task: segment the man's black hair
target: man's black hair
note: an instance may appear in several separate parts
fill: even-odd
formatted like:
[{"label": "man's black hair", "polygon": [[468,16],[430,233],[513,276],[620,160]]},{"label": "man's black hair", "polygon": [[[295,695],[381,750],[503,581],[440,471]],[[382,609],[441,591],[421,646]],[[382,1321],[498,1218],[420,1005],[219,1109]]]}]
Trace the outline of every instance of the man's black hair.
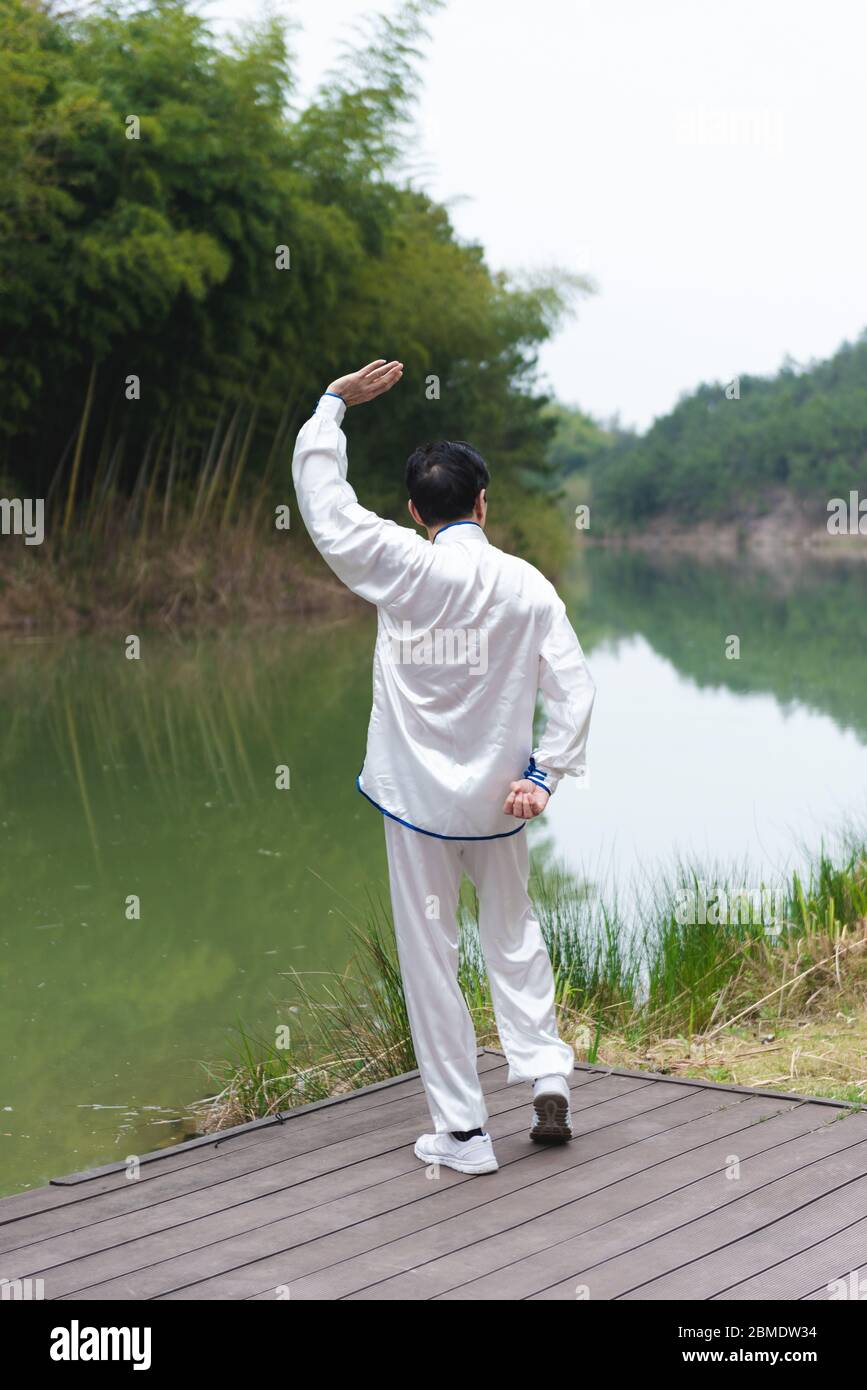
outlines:
[{"label": "man's black hair", "polygon": [[489,484],[489,471],[481,455],[469,444],[463,441],[440,441],[419,446],[409,457],[406,467],[406,483],[410,498],[427,526],[434,526],[471,516],[478,493]]}]

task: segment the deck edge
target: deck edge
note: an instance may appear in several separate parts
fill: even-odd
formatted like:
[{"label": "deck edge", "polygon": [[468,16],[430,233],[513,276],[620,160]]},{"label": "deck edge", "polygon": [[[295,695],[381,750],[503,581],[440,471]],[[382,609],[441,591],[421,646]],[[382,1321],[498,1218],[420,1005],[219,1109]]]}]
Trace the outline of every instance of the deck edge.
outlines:
[{"label": "deck edge", "polygon": [[[238,1135],[281,1124],[317,1110],[344,1103],[358,1096],[385,1089],[419,1077],[418,1068],[335,1097],[331,1097],[207,1135],[202,1135],[137,1157],[139,1164],[154,1162],[173,1154],[209,1145],[217,1146],[225,1140]],[[576,1061],[575,1069],[585,1072],[659,1081],[698,1088],[719,1090],[745,1095],[790,1100],[794,1103],[822,1105],[855,1114],[867,1110],[867,1104],[837,1100],[833,1098],[804,1095],[799,1093],[716,1082],[699,1078],[677,1076],[649,1070],[620,1068]],[[127,1166],[125,1159],[116,1162],[49,1179],[49,1186],[71,1186],[125,1170]],[[477,1057],[486,1053],[506,1059],[501,1049],[486,1046],[477,1049]]]},{"label": "deck edge", "polygon": [[742,1086],[732,1083],[721,1083],[694,1077],[685,1077],[639,1069],[635,1070],[576,1062],[574,1069],[602,1074],[636,1078],[642,1078],[707,1089],[714,1089],[752,1096],[762,1096],[775,1099],[788,1099],[794,1102],[823,1105],[855,1113],[867,1110],[867,1104],[839,1100],[829,1097],[812,1096],[790,1091],[781,1091],[757,1087]]},{"label": "deck edge", "polygon": [[[197,1136],[177,1144],[136,1156],[139,1164],[150,1163],[174,1154],[209,1145],[217,1147],[224,1141],[238,1135],[281,1124],[320,1109],[341,1104],[359,1096],[379,1091],[419,1077],[418,1068],[408,1072],[353,1090],[339,1096],[329,1097],[265,1117],[209,1134]],[[69,1186],[127,1170],[126,1159],[50,1179],[48,1186]],[[503,1057],[497,1049],[479,1048],[476,1055],[480,1056],[487,1051]]]}]

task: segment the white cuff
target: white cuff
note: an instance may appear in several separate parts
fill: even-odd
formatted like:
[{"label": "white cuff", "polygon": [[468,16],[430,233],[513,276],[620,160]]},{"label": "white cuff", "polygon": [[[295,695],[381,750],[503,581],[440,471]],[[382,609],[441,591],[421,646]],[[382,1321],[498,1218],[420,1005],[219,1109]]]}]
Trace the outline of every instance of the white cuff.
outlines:
[{"label": "white cuff", "polygon": [[316,408],[316,414],[333,420],[340,426],[346,410],[346,405],[342,398],[332,393],[324,393],[320,398]]}]

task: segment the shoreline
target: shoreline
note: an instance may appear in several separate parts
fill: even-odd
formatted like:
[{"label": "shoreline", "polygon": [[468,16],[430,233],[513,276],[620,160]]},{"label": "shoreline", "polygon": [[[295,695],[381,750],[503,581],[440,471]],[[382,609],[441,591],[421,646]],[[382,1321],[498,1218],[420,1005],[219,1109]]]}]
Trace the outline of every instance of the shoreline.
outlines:
[{"label": "shoreline", "polygon": [[594,537],[589,530],[585,535],[587,544],[594,547],[687,556],[709,560],[747,559],[755,564],[770,566],[805,558],[822,562],[849,562],[867,560],[867,534],[830,534],[826,525],[819,525],[791,496],[783,496],[767,512],[717,521],[705,519],[686,524],[670,514],[663,514],[629,530]]},{"label": "shoreline", "polygon": [[0,631],[8,638],[35,638],[117,631],[212,632],[236,625],[253,627],[357,611],[360,602],[313,556],[288,555],[278,539],[252,543],[247,527],[222,533],[156,538],[144,545],[132,539],[127,549],[118,548],[95,557],[48,550],[39,556],[0,548]]},{"label": "shoreline", "polygon": [[[271,623],[293,623],[311,616],[350,615],[362,604],[320,561],[304,536],[301,555],[275,536],[265,539],[244,522],[225,530],[160,533],[144,539],[118,534],[104,550],[46,547],[26,549],[7,536],[0,548],[0,632],[9,637],[35,638],[116,630],[213,631],[240,624],[255,627]],[[599,536],[580,532],[579,549],[645,554],[661,561],[691,559],[703,564],[746,563],[758,569],[792,571],[805,562],[823,565],[862,563],[867,557],[867,535],[829,535],[826,529],[807,524],[796,507],[780,506],[763,516],[716,523],[705,520],[686,526],[666,515],[630,531]],[[496,537],[508,547],[507,537]]]}]

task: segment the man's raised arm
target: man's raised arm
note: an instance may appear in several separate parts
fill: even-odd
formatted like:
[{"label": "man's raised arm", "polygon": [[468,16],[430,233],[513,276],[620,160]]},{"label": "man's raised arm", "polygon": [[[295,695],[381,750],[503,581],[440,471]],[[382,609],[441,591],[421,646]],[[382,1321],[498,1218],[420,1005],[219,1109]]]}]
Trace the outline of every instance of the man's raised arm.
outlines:
[{"label": "man's raised arm", "polygon": [[325,560],[342,582],[362,597],[377,605],[396,601],[413,585],[429,555],[429,548],[415,532],[385,520],[360,505],[347,479],[348,464],[345,435],[340,427],[347,407],[373,399],[392,388],[402,377],[402,363],[377,360],[359,371],[333,381],[320,399],[316,411],[299,432],[293,458],[292,473],[299,508],[307,530]]}]

